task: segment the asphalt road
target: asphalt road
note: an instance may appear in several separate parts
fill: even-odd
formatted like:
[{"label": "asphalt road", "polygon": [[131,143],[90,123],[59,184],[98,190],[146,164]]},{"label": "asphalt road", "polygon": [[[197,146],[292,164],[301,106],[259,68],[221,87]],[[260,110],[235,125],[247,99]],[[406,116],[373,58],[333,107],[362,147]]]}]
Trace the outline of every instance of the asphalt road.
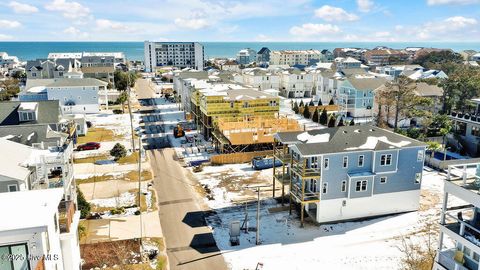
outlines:
[{"label": "asphalt road", "polygon": [[[181,167],[179,163],[173,159],[174,150],[170,148],[149,150],[148,153],[154,176],[154,187],[157,191],[160,220],[167,247],[167,252],[171,269],[214,270],[220,270],[227,269],[226,264],[216,244],[211,231],[206,225],[204,213],[209,210],[203,203],[202,199],[194,189],[195,183],[187,177],[185,169]],[[147,80],[139,80],[136,88],[137,94],[139,99],[153,98],[154,94]]]}]

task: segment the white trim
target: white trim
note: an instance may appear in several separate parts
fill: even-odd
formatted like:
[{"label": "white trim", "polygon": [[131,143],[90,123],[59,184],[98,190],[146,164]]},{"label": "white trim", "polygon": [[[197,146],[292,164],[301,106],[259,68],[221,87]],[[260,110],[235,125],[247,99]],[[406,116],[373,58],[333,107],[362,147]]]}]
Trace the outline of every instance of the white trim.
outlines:
[{"label": "white trim", "polygon": [[[365,156],[363,155],[359,155],[358,157],[357,166],[360,167],[364,167],[365,161]],[[362,163],[360,166],[359,162],[360,164],[360,156],[362,159]]]},{"label": "white trim", "polygon": [[[396,172],[398,169],[399,155],[399,150],[397,150],[396,165],[396,170],[395,168]],[[393,159],[393,156],[392,157]]]},{"label": "white trim", "polygon": [[373,151],[372,167],[372,172],[375,173],[375,169],[376,157],[376,151]]},{"label": "white trim", "polygon": [[[356,180],[355,183],[355,192],[366,192],[368,189],[368,180],[364,179],[365,180]],[[362,184],[360,186],[360,190],[358,190],[356,189],[358,181],[359,182]],[[365,189],[366,190],[362,190],[363,182],[366,182]]]},{"label": "white trim", "polygon": [[[388,177],[386,176],[381,176],[379,179],[379,183],[382,184],[386,184],[388,180]],[[384,180],[386,181],[382,182],[382,178],[386,179]]]},{"label": "white trim", "polygon": [[[11,185],[7,185],[7,188],[8,192],[15,192],[20,191],[19,188],[18,184],[9,184]],[[15,187],[16,190],[14,191],[10,191],[10,187]]]},{"label": "white trim", "polygon": [[[382,154],[380,157],[380,166],[384,167],[389,166],[393,165],[392,164],[392,162],[393,154]],[[386,164],[382,165],[382,157],[385,156],[385,163]],[[387,159],[389,158],[386,158],[390,155],[391,156],[390,158],[390,162],[391,163],[387,164]],[[397,164],[398,162],[398,157],[397,159]]]},{"label": "white trim", "polygon": [[[341,183],[341,192],[347,192],[347,180],[342,180]],[[345,190],[343,190],[343,187],[345,187]]]}]

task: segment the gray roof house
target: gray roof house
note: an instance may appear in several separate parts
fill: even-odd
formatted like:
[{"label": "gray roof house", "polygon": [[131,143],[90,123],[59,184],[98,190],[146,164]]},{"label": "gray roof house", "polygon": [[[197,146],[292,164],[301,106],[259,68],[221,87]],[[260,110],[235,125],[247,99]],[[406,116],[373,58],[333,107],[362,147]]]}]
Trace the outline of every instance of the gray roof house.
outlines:
[{"label": "gray roof house", "polygon": [[290,203],[300,205],[302,224],[305,211],[315,222],[324,223],[356,219],[418,210],[419,202],[420,188],[426,144],[398,134],[374,126],[364,125],[362,126],[346,126],[307,131],[291,132],[282,132],[275,134],[274,155],[275,159],[280,159],[287,168],[278,167],[274,169],[274,178],[278,180],[286,179],[290,180]]}]

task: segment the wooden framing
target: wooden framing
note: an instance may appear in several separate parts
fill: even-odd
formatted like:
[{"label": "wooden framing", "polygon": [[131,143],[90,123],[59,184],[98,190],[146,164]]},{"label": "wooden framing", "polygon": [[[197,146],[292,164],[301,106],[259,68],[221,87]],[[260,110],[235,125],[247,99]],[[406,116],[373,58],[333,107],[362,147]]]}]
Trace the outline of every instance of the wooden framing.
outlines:
[{"label": "wooden framing", "polygon": [[[273,197],[275,197],[275,185],[276,181],[282,182],[282,203],[283,205],[284,190],[284,186],[288,181],[284,180],[289,180],[290,184],[289,201],[289,213],[292,213],[293,206],[296,202],[301,204],[300,211],[301,226],[304,227],[304,208],[306,204],[312,203],[316,203],[320,201],[320,185],[321,172],[320,168],[308,168],[307,163],[307,159],[303,158],[298,159],[294,159],[292,155],[288,152],[288,145],[275,140],[274,141],[273,146],[274,162],[276,158],[282,161],[282,166],[273,169]],[[312,180],[311,179],[317,180],[317,188],[315,192],[308,190],[307,189],[306,181]],[[295,178],[299,180],[294,180]]]}]

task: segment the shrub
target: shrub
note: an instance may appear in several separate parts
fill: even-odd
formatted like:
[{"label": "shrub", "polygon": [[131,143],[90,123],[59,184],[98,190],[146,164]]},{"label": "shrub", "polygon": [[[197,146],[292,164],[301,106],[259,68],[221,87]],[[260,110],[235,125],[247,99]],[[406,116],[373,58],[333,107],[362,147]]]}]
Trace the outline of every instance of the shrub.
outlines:
[{"label": "shrub", "polygon": [[121,158],[126,156],[127,155],[127,151],[125,147],[121,144],[120,143],[116,143],[112,149],[110,151],[110,155],[113,156],[115,161],[117,161]]},{"label": "shrub", "polygon": [[83,193],[81,191],[77,185],[76,192],[77,190],[77,200],[78,208],[80,211],[80,216],[82,219],[87,217],[90,212],[91,208],[90,204],[88,203],[84,197]]}]

